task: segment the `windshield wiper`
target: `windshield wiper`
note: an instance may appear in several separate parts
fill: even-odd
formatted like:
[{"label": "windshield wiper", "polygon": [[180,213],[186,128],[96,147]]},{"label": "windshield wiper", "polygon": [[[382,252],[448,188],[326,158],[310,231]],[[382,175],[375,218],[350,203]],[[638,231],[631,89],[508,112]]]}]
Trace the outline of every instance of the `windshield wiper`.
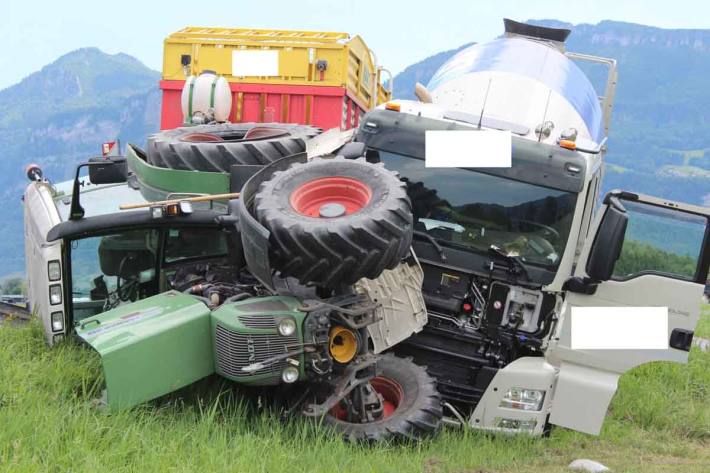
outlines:
[{"label": "windshield wiper", "polygon": [[521,261],[518,256],[514,256],[506,253],[495,245],[490,245],[488,252],[491,257],[491,261],[489,263],[489,271],[495,269],[495,263],[494,259],[498,258],[508,263],[507,270],[510,273],[516,276],[521,274],[529,281],[531,280],[530,276],[525,266]]},{"label": "windshield wiper", "polygon": [[414,230],[413,233],[414,235],[425,239],[433,245],[437,251],[442,262],[446,262],[447,258],[441,245],[437,242],[435,238],[425,232],[417,230]]}]

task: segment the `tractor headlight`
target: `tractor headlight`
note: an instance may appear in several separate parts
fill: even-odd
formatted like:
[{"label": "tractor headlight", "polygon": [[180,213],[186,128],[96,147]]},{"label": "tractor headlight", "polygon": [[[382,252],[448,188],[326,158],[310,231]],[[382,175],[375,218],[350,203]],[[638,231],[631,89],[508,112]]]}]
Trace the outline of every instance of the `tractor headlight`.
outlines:
[{"label": "tractor headlight", "polygon": [[51,324],[53,332],[59,332],[63,330],[64,326],[64,321],[63,312],[55,312],[51,313]]},{"label": "tractor headlight", "polygon": [[277,328],[280,335],[285,336],[290,336],[294,334],[296,330],[296,324],[294,320],[289,318],[283,318],[278,324]]},{"label": "tractor headlight", "polygon": [[529,389],[518,387],[513,387],[506,392],[500,403],[500,407],[530,411],[539,411],[541,410],[545,395],[545,390],[539,390]]},{"label": "tractor headlight", "polygon": [[61,284],[49,285],[49,297],[51,305],[57,305],[62,303],[62,297]]},{"label": "tractor headlight", "polygon": [[281,378],[284,383],[293,383],[297,381],[299,376],[299,371],[297,367],[293,366],[288,366],[282,371]]},{"label": "tractor headlight", "polygon": [[61,266],[59,260],[53,260],[48,262],[48,277],[49,281],[57,281],[61,279]]}]

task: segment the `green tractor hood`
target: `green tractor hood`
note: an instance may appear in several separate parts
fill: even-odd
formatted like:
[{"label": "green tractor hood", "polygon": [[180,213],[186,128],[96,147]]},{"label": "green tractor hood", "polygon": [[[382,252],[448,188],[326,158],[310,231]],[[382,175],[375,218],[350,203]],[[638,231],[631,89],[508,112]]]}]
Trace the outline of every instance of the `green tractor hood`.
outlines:
[{"label": "green tractor hood", "polygon": [[83,320],[76,331],[78,336],[98,352],[101,357],[105,376],[108,407],[113,408],[128,408],[179,389],[215,372],[210,323],[210,311],[206,305],[194,298],[176,291],[170,291],[134,303],[121,306],[117,308]]}]

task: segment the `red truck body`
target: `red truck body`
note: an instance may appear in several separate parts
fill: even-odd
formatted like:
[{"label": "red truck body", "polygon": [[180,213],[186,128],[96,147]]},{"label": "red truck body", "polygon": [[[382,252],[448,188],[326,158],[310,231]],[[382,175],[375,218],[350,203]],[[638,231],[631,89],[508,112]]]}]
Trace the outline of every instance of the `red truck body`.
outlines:
[{"label": "red truck body", "polygon": [[[231,122],[274,122],[308,124],[327,129],[338,127],[345,129],[358,127],[360,116],[368,110],[366,106],[357,102],[348,92],[345,87],[300,85],[231,83],[232,99]],[[184,81],[174,80],[160,80],[160,87],[162,92],[161,129],[169,129],[183,126],[183,117],[181,106],[181,95]]]}]

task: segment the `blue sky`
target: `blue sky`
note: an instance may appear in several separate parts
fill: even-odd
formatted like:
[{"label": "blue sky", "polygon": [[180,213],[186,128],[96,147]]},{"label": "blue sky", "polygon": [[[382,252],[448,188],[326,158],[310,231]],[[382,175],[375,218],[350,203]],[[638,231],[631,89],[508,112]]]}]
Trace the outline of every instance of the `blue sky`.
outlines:
[{"label": "blue sky", "polygon": [[710,2],[699,0],[585,0],[495,0],[441,0],[437,1],[361,0],[218,0],[122,1],[78,0],[32,1],[8,0],[3,6],[0,18],[3,46],[0,56],[0,89],[13,84],[65,53],[81,47],[95,46],[109,53],[124,52],[136,57],[150,67],[160,70],[162,54],[162,40],[170,33],[185,26],[217,26],[345,31],[352,34],[360,34],[377,54],[380,63],[396,73],[408,65],[432,54],[472,41],[483,41],[496,37],[502,30],[502,17],[509,17],[517,20],[553,18],[574,23],[596,23],[607,18],[668,28],[710,28]]}]

